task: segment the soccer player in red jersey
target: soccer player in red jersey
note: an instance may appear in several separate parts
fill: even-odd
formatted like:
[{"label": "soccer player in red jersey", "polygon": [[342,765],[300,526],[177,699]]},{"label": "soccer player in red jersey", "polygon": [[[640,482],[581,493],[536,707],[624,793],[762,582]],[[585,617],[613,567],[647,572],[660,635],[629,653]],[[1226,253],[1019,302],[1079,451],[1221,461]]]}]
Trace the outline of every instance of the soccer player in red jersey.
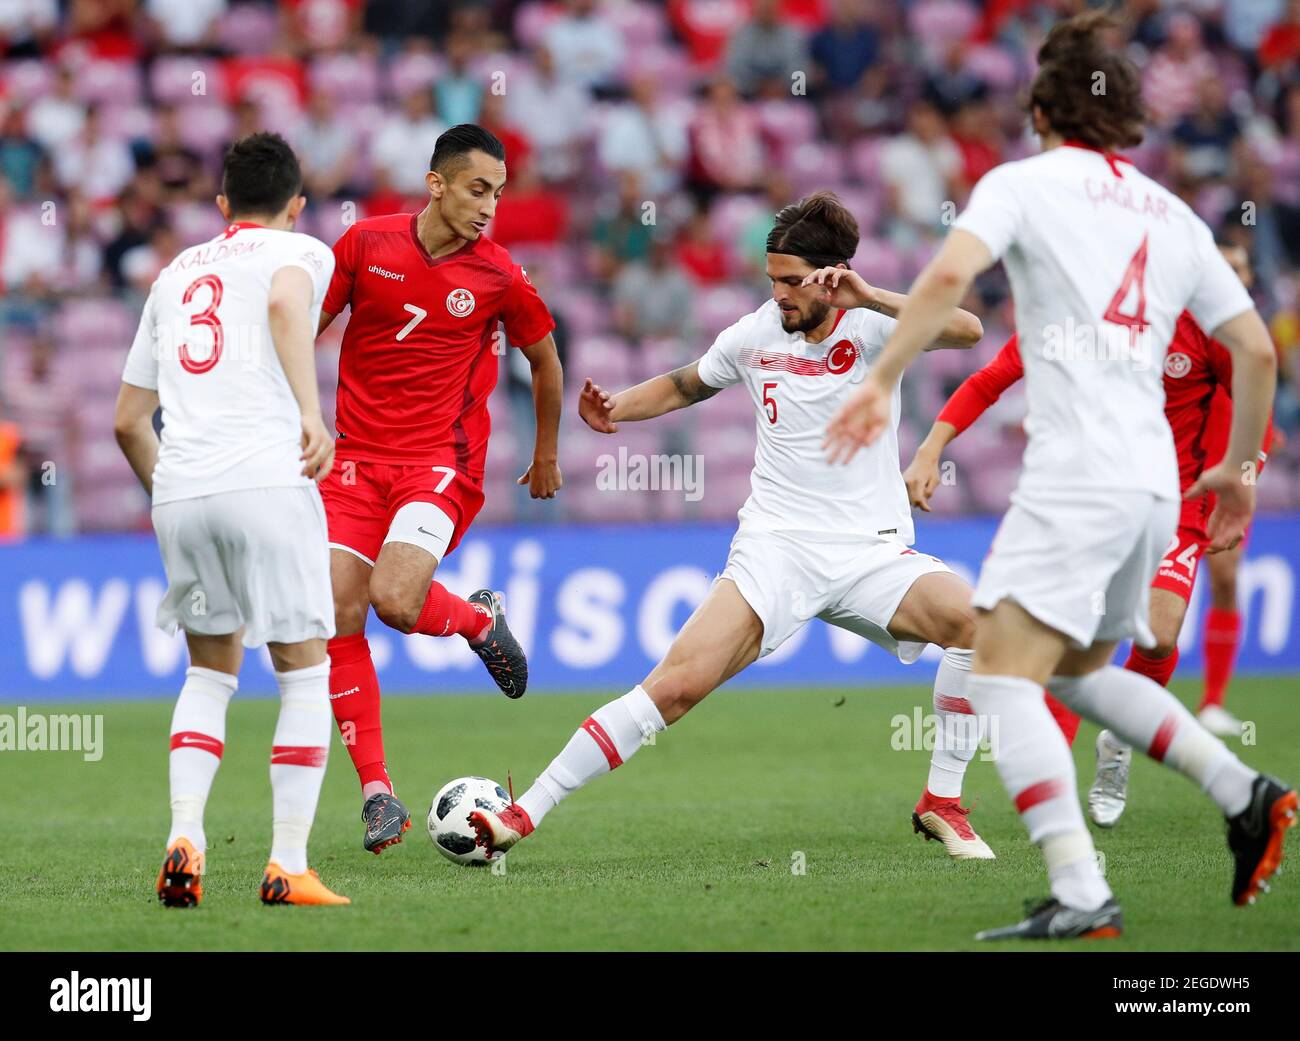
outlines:
[{"label": "soccer player in red jersey", "polygon": [[[1165,414],[1174,436],[1180,474],[1180,491],[1186,492],[1204,470],[1223,459],[1230,424],[1232,368],[1229,351],[1205,334],[1188,312],[1179,317],[1164,363]],[[1179,657],[1177,642],[1194,585],[1197,565],[1209,544],[1206,525],[1214,504],[1212,495],[1183,501],[1178,528],[1166,551],[1152,583],[1149,624],[1158,644],[1147,652],[1133,645],[1124,667],[1166,686]],[[963,382],[944,405],[904,476],[913,505],[929,512],[929,499],[940,482],[939,460],[944,448],[1024,375],[1015,335],[988,364]],[[1105,729],[1097,738],[1097,776],[1089,792],[1088,813],[1098,826],[1112,827],[1125,809],[1131,749]],[[1220,245],[1221,251],[1248,288],[1252,275],[1247,255],[1240,247]],[[1071,744],[1079,726],[1079,718],[1048,695],[1048,705]],[[1202,705],[1200,716],[1203,725],[1215,724],[1214,711]],[[1240,546],[1221,552],[1233,554],[1234,577]],[[1264,444],[1272,441],[1271,423]]]},{"label": "soccer player in red jersey", "polygon": [[328,521],[337,635],[329,644],[332,709],[362,785],[365,848],[376,853],[399,840],[411,821],[406,808],[394,795],[384,759],[379,686],[364,630],[369,609],[399,632],[464,637],[507,697],[521,697],[527,682],[527,660],[506,624],[500,598],[485,588],[462,600],[433,579],[438,564],[460,541],[484,502],[483,474],[490,427],[487,399],[497,381],[503,341],[518,346],[531,365],[537,421],[533,461],[519,481],[535,498],[552,499],[561,485],[557,446],[563,375],[552,335],[554,321],[523,269],[483,234],[506,184],[505,150],[496,136],[476,125],[463,124],[447,130],[436,143],[426,180],[430,198],[423,211],[363,219],[350,226],[333,247],[337,265],[321,314],[320,332],[348,305],[352,312],[342,340],[336,410],[337,464],[321,489]]}]

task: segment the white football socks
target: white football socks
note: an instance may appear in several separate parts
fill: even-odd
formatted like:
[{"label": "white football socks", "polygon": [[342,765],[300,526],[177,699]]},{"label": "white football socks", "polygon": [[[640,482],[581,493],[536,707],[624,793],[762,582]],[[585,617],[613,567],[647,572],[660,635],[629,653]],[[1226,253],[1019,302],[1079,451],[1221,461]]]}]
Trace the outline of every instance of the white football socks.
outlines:
[{"label": "white football socks", "polygon": [[1149,678],[1116,666],[1107,666],[1082,677],[1054,677],[1048,684],[1049,690],[1071,710],[1112,730],[1118,738],[1197,782],[1228,817],[1245,810],[1257,772],[1246,766],[1218,739],[1205,730],[1175,696]]},{"label": "white football socks", "polygon": [[174,709],[170,733],[169,774],[172,821],[167,843],[169,847],[180,837],[188,839],[201,854],[207,848],[203,822],[205,805],[224,750],[227,707],[237,688],[237,676],[191,665],[186,671],[186,677]]},{"label": "white football socks", "polygon": [[1008,676],[971,675],[967,685],[968,697],[975,712],[986,718],[994,747],[998,772],[1034,842],[1040,845],[1047,865],[1053,896],[1065,905],[1082,910],[1096,910],[1112,896],[1098,867],[1077,794],[1075,769],[1068,744],[1046,706],[1041,686],[1027,679]]},{"label": "white football socks", "polygon": [[595,777],[610,771],[631,757],[640,747],[666,728],[663,717],[649,696],[639,684],[625,695],[603,706],[590,716],[533,784],[517,801],[536,827],[553,807]]},{"label": "white football socks", "polygon": [[299,874],[307,870],[307,842],[315,814],[324,775],[333,720],[329,699],[329,659],[318,665],[276,674],[281,696],[281,706],[273,741],[270,770],[273,793],[273,838],[270,858],[290,874]]},{"label": "white football socks", "polygon": [[979,745],[980,733],[979,717],[975,715],[967,698],[967,686],[973,655],[970,649],[950,648],[945,650],[936,673],[933,691],[933,708],[940,722],[931,758],[927,788],[932,795],[942,798],[958,798],[961,794],[964,774]]}]

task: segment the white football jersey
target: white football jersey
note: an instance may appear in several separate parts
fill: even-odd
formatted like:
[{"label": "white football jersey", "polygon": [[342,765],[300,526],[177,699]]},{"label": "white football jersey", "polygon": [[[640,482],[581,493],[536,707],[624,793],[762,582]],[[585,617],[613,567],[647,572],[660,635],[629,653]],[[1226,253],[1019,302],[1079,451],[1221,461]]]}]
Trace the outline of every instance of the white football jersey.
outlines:
[{"label": "white football jersey", "polygon": [[1188,309],[1206,333],[1253,308],[1251,298],[1217,248],[1206,224],[1181,200],[1127,162],[1081,146],[1064,145],[1026,159],[1001,165],[983,176],[954,226],[976,235],[1006,267],[1014,297],[1017,333],[1025,371],[1028,443],[1020,487],[1026,489],[1138,489],[1171,499],[1180,493],[1173,437],[1164,414],[1163,361],[1179,315]]},{"label": "white football jersey", "polygon": [[301,415],[274,348],[268,322],[269,293],[274,272],[287,266],[299,266],[311,277],[314,289],[310,318],[313,335],[334,266],[333,252],[315,237],[239,222],[211,241],[186,249],[160,273],[150,292],[123,374],[124,383],[158,391],[163,415],[161,446],[153,477],[153,504],[235,490],[305,484],[311,480],[301,474]]},{"label": "white football jersey", "polygon": [[828,424],[849,393],[862,382],[896,323],[893,319],[868,309],[843,310],[833,331],[819,344],[808,343],[802,333],[788,333],[782,328],[778,305],[771,300],[721,333],[699,363],[699,376],[705,384],[721,389],[743,381],[756,408],[757,443],[750,496],[738,514],[742,530],[787,531],[822,540],[889,539],[909,546],[914,538],[910,509],[900,469],[897,431],[900,392],[894,391],[891,425],[873,445],[858,452],[848,465],[830,465],[822,448]]}]

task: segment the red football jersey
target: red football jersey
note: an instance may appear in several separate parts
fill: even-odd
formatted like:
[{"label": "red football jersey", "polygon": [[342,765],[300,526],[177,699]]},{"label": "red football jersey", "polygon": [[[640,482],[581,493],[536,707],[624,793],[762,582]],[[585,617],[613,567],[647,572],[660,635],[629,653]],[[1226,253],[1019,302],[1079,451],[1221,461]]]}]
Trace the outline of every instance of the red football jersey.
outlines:
[{"label": "red football jersey", "polygon": [[[1204,470],[1221,460],[1226,449],[1225,415],[1230,423],[1232,369],[1230,352],[1203,332],[1188,311],[1179,317],[1164,363],[1165,414],[1174,436],[1180,475],[1180,490],[1186,490]],[[1018,349],[1017,337],[1013,335],[988,364],[968,377],[947,401],[936,420],[952,424],[959,434],[976,420],[1007,388],[1023,377],[1023,365]],[[1271,443],[1271,421],[1264,445]]]},{"label": "red football jersey", "polygon": [[1178,458],[1181,490],[1186,490],[1207,467],[1221,460],[1226,443],[1215,458],[1208,458],[1212,446],[1207,435],[1211,416],[1211,406],[1220,387],[1230,394],[1232,375],[1231,357],[1227,349],[1204,333],[1189,313],[1185,312],[1179,317],[1164,363],[1165,412],[1173,434]]},{"label": "red football jersey", "polygon": [[417,237],[417,214],[405,213],[358,220],[333,245],[337,266],[322,309],[335,316],[350,304],[351,314],[342,340],[336,408],[338,459],[413,465],[447,465],[476,481],[482,480],[490,423],[486,402],[498,379],[499,361],[494,348],[499,320],[511,344],[531,346],[555,328],[550,313],[526,275],[505,249],[483,236],[439,258],[432,258]]}]

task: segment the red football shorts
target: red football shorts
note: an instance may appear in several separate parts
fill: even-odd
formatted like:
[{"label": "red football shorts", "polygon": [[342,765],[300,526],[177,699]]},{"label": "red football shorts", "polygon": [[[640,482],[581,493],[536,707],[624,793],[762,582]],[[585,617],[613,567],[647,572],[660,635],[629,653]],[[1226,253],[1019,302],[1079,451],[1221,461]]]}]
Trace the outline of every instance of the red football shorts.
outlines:
[{"label": "red football shorts", "polygon": [[353,552],[372,564],[376,561],[397,511],[410,502],[432,503],[454,523],[454,532],[445,552],[451,553],[469,528],[485,501],[481,484],[447,466],[396,465],[356,460],[336,460],[334,467],[320,486],[326,513],[330,544]]}]

